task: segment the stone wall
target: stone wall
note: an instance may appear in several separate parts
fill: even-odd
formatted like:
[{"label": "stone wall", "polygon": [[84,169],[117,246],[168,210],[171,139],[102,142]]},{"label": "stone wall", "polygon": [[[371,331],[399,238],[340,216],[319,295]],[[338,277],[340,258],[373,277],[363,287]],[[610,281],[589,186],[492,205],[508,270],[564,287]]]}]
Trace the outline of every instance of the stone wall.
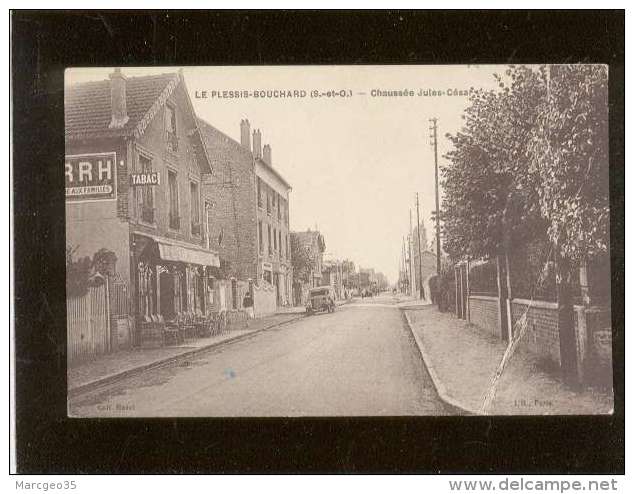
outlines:
[{"label": "stone wall", "polygon": [[527,317],[527,328],[521,346],[547,358],[558,364],[561,362],[560,358],[559,337],[557,315],[557,304],[552,302],[533,301],[522,299],[514,299],[511,304],[512,319],[514,327],[517,320],[528,310]]},{"label": "stone wall", "polygon": [[497,297],[483,296],[471,296],[469,299],[470,321],[473,324],[483,329],[489,333],[501,339],[502,339],[499,316],[499,303]]}]

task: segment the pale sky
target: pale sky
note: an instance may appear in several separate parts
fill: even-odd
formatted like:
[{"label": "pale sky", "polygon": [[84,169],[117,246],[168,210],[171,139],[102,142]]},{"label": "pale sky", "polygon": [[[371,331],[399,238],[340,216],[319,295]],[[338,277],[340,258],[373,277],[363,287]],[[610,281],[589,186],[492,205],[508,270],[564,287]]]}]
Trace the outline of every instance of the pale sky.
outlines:
[{"label": "pale sky", "polygon": [[[262,144],[271,144],[273,165],[293,187],[290,197],[290,222],[292,230],[319,229],[325,237],[326,253],[333,257],[350,259],[362,267],[373,267],[386,275],[392,284],[397,280],[402,239],[409,231],[409,212],[411,207],[414,225],[416,220],[415,193],[419,192],[422,216],[430,241],[433,237],[430,215],[435,206],[433,149],[430,145],[428,119],[438,118],[438,163],[445,161],[442,157],[449,148],[445,133],[455,133],[462,125],[461,115],[468,102],[467,96],[371,97],[371,90],[467,90],[471,87],[491,89],[497,87],[492,74],[504,72],[505,66],[354,66],[184,67],[184,76],[195,110],[199,116],[236,140],[240,139],[239,123],[242,118],[248,118],[252,127],[262,131]],[[196,98],[196,92],[234,90],[305,90],[309,95],[304,98],[266,98],[204,99]],[[70,82],[105,79],[113,68],[87,69],[66,72]],[[122,68],[123,73],[132,76],[175,71],[178,67]],[[350,90],[354,95],[346,98],[310,98],[310,92],[315,89],[324,92],[330,90]]]}]

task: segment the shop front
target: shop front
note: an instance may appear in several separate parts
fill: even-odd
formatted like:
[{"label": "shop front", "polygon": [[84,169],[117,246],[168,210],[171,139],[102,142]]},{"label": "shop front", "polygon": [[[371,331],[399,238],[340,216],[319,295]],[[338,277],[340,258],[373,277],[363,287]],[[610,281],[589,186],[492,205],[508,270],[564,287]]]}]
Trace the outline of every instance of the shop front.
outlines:
[{"label": "shop front", "polygon": [[135,292],[134,303],[137,321],[141,324],[145,321],[157,319],[170,321],[183,314],[198,315],[206,315],[215,310],[213,291],[213,279],[210,272],[220,265],[217,253],[169,239],[144,235],[134,234],[132,241],[133,267],[135,275]]}]

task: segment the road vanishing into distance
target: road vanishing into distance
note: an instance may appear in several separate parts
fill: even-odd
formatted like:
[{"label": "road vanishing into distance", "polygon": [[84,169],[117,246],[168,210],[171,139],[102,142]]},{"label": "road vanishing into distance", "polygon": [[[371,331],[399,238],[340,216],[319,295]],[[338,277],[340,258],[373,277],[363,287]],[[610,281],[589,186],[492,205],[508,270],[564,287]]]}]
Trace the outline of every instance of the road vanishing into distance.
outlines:
[{"label": "road vanishing into distance", "polygon": [[346,303],[331,314],[323,313],[304,317],[292,323],[253,334],[247,338],[207,350],[187,359],[182,359],[160,368],[148,370],[98,389],[75,396],[69,400],[69,415],[85,417],[218,417],[443,415],[452,413],[438,398],[414,341],[395,299],[388,295]]}]

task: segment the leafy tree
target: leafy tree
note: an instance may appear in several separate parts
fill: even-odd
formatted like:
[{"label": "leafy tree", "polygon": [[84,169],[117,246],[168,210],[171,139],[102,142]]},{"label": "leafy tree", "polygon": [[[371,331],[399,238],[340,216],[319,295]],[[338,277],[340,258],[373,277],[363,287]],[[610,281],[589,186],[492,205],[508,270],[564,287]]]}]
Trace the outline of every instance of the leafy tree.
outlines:
[{"label": "leafy tree", "polygon": [[293,276],[295,280],[306,283],[310,281],[310,275],[317,258],[315,253],[307,246],[303,245],[295,235],[291,235],[291,259],[293,270]]},{"label": "leafy tree", "polygon": [[99,273],[105,276],[114,274],[117,259],[116,254],[112,251],[105,248],[101,248],[93,255],[92,264],[94,271]]},{"label": "leafy tree", "polygon": [[66,290],[67,296],[74,297],[80,296],[86,293],[89,279],[92,273],[92,260],[87,256],[78,259],[74,259],[77,248],[69,245],[66,246]]},{"label": "leafy tree", "polygon": [[538,175],[540,187],[538,191],[540,212],[548,222],[548,234],[561,258],[572,261],[579,261],[608,252],[609,237],[608,116],[608,75],[606,66],[596,65],[567,65],[543,68],[542,72],[547,81],[547,91],[537,110],[538,116],[531,131],[527,154],[531,163],[531,171]]},{"label": "leafy tree", "polygon": [[441,211],[445,249],[452,259],[490,257],[499,254],[543,226],[539,213],[537,190],[538,177],[531,173],[526,149],[537,114],[538,103],[545,93],[545,86],[541,74],[527,67],[509,67],[504,77],[495,75],[500,91],[472,90],[470,97],[470,105],[463,116],[465,123],[462,129],[454,135],[446,134],[454,148],[444,156],[448,161],[441,169],[443,180],[444,197]]},{"label": "leafy tree", "polygon": [[575,364],[572,302],[570,288],[575,267],[586,259],[607,254],[609,247],[609,220],[607,67],[595,65],[569,65],[538,68],[510,67],[503,76],[495,76],[499,86],[497,91],[472,91],[470,105],[464,113],[465,124],[459,133],[447,136],[454,148],[445,156],[449,163],[442,167],[444,194],[441,216],[444,224],[445,249],[453,259],[489,257],[505,252],[536,237],[548,239],[555,260],[560,337],[562,347],[562,365],[569,378]]}]

